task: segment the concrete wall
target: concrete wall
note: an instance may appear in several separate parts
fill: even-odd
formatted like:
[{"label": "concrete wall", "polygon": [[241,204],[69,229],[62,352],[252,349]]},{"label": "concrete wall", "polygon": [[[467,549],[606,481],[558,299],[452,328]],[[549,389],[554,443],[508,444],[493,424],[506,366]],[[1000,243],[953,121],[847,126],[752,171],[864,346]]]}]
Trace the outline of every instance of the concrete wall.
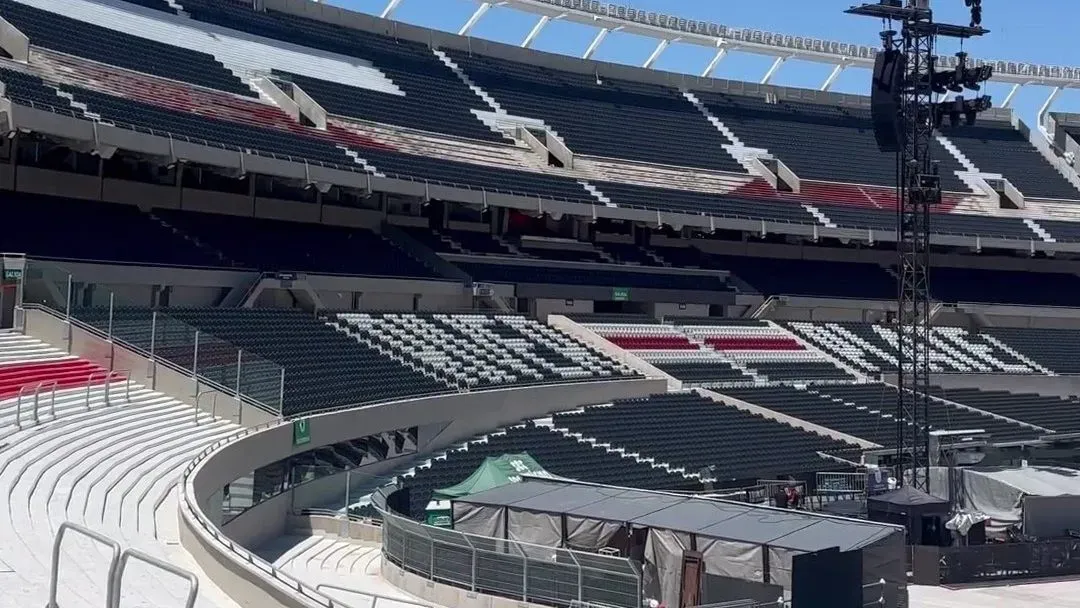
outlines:
[{"label": "concrete wall", "polygon": [[[415,425],[432,430],[419,437],[419,454],[431,453],[488,430],[558,410],[628,398],[640,397],[665,390],[665,382],[658,380],[640,379],[516,388],[439,396],[399,401],[309,417],[310,442],[298,447],[293,445],[291,423],[274,426],[224,446],[199,464],[188,479],[188,494],[211,521],[220,521],[219,504],[214,498],[225,484],[261,466],[303,451],[374,433]],[[218,586],[233,597],[256,598],[258,602],[241,605],[298,607],[311,605],[295,595],[280,597],[275,593],[277,583],[257,573],[259,567],[245,562],[211,539],[181,504],[181,543]],[[236,544],[259,543],[286,531],[289,523],[290,493],[285,493],[260,504],[225,527],[229,535],[236,534]]]},{"label": "concrete wall", "polygon": [[290,515],[287,524],[288,531],[293,534],[304,535],[311,535],[317,532],[327,533],[362,541],[378,543],[382,543],[382,530],[381,526],[345,518],[316,515]]}]

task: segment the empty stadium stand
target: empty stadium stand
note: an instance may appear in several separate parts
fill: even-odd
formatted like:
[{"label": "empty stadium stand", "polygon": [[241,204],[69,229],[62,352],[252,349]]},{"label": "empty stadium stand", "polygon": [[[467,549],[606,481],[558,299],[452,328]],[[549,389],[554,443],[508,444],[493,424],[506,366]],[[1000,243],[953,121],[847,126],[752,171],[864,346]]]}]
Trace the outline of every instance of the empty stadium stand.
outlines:
[{"label": "empty stadium stand", "polygon": [[1068,433],[1080,431],[1080,402],[1076,397],[1064,398],[1017,392],[992,390],[983,390],[975,388],[944,388],[936,386],[931,389],[931,394],[985,411],[1049,429],[1057,432]]},{"label": "empty stadium stand", "polygon": [[[937,213],[932,216],[932,229],[934,233],[941,234],[965,236],[977,236],[1030,241],[1040,237],[1018,218],[955,213]],[[839,227],[892,231],[896,230],[896,218],[894,212],[834,206],[825,211],[831,221]]]},{"label": "empty stadium stand", "polygon": [[[719,256],[711,255],[703,259],[711,267],[727,269],[763,294],[774,295],[793,295],[882,299],[894,298],[896,290],[895,280],[881,265],[849,262],[741,256]],[[835,280],[822,281],[820,277],[830,277]],[[663,255],[667,258],[669,249],[665,249]]]},{"label": "empty stadium stand", "polygon": [[748,219],[759,219],[797,224],[816,224],[816,219],[800,205],[788,202],[779,202],[756,200],[729,195],[714,194],[601,181],[591,181],[593,185],[618,206],[680,212],[701,213],[722,217]]},{"label": "empty stadium stand", "polygon": [[126,34],[118,30],[102,27],[48,10],[43,10],[15,0],[3,0],[0,4],[0,14],[30,38],[32,44],[57,51],[115,66],[244,96],[255,96],[254,92],[211,55],[181,48],[140,36]]},{"label": "empty stadium stand", "polygon": [[457,314],[339,313],[333,316],[357,340],[405,363],[432,370],[437,377],[455,387],[469,389],[531,384],[619,378],[632,375],[605,356],[554,329],[532,319],[510,315]]},{"label": "empty stadium stand", "polygon": [[1059,374],[1080,374],[1080,331],[1067,329],[1027,328],[985,327],[982,331],[985,335],[1005,344],[1033,362]]},{"label": "empty stadium stand", "polygon": [[[871,375],[896,370],[898,338],[895,329],[889,326],[854,322],[811,322],[794,321],[783,323],[786,327],[825,352],[838,358],[854,368]],[[930,370],[935,372],[998,373],[1035,373],[1040,371],[1006,345],[988,339],[986,335],[974,333],[955,327],[934,327],[931,332]]]},{"label": "empty stadium stand", "polygon": [[761,417],[692,393],[668,393],[643,399],[618,402],[611,406],[586,407],[583,411],[563,413],[554,416],[553,424],[598,441],[653,457],[656,461],[682,467],[691,473],[713,466],[712,477],[729,482],[762,478],[783,478],[818,471],[823,462],[817,453],[847,452],[853,446]]},{"label": "empty stadium stand", "polygon": [[[985,430],[991,435],[992,441],[999,442],[1026,440],[1032,440],[1045,433],[1016,423],[937,400],[931,400],[928,419],[932,428],[948,430]],[[898,394],[895,386],[880,383],[868,383],[864,384],[837,384],[809,387],[807,390],[834,400],[835,406],[886,412],[890,415],[895,412]],[[895,445],[895,431],[891,445]]]},{"label": "empty stadium stand", "polygon": [[937,299],[948,302],[961,302],[965,301],[1035,305],[1080,306],[1080,277],[1072,274],[941,267],[935,267],[931,272],[931,291]]},{"label": "empty stadium stand", "polygon": [[268,271],[304,271],[330,274],[424,278],[439,278],[438,273],[412,257],[387,238],[365,229],[246,217],[163,210],[154,211],[165,223],[217,249],[240,266]]},{"label": "empty stadium stand", "polygon": [[697,324],[693,321],[674,318],[670,324],[654,324],[586,322],[586,326],[615,345],[631,351],[675,377],[691,384],[704,386],[737,383],[813,382],[856,380],[852,375],[818,352],[807,348],[782,328],[763,321],[743,320]]},{"label": "empty stadium stand", "polygon": [[1025,134],[1013,127],[1011,123],[982,120],[977,125],[956,127],[943,125],[941,130],[982,172],[1003,174],[1027,197],[1076,200],[1080,194],[1041,154],[1030,142]]},{"label": "empty stadium stand", "polygon": [[[23,252],[45,258],[104,261],[126,263],[135,262],[181,266],[222,267],[231,265],[163,225],[152,216],[134,206],[7,192],[0,203],[0,212],[8,226],[17,226],[24,229],[7,229],[0,231],[0,250]],[[79,226],[79,231],[53,229],[34,231],[33,226],[57,226],[60,221],[71,226]]]},{"label": "empty stadium stand", "polygon": [[688,166],[745,173],[745,171],[723,147],[732,143],[706,121],[705,117],[675,89],[663,86],[598,77],[593,74],[568,72],[450,49],[444,50],[468,76],[490,95],[510,114],[540,120],[559,135],[574,153],[620,158],[678,166]]},{"label": "empty stadium stand", "polygon": [[416,467],[412,475],[404,477],[403,481],[409,489],[410,509],[414,516],[420,516],[430,500],[432,490],[453,485],[468,477],[487,457],[496,457],[509,453],[527,452],[547,471],[556,475],[589,482],[662,490],[692,490],[701,488],[699,480],[646,460],[647,455],[635,456],[613,450],[617,445],[608,446],[602,439],[594,442],[563,433],[549,426],[527,422],[498,432],[491,433],[467,444],[464,449],[448,451],[445,458],[433,458],[429,464]]},{"label": "empty stadium stand", "polygon": [[[737,135],[742,142],[749,146],[766,149],[779,157],[802,179],[807,179],[887,186],[895,184],[895,154],[880,152],[875,139],[868,108],[859,108],[781,100],[771,103],[762,97],[732,95],[715,91],[694,90],[694,93],[707,109]],[[952,173],[964,168],[935,141],[931,143],[933,157],[941,162],[942,186],[947,191],[967,192],[968,188]]]}]

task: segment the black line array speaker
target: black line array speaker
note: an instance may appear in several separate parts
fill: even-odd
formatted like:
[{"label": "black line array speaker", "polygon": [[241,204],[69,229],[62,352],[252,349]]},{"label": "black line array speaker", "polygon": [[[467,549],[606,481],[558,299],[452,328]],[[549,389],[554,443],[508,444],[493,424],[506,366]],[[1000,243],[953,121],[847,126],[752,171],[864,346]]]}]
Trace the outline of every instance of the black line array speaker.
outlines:
[{"label": "black line array speaker", "polygon": [[900,96],[906,71],[906,56],[898,50],[880,51],[876,56],[871,91],[871,111],[875,137],[880,150],[887,152],[898,152],[904,140],[903,123],[899,117]]}]

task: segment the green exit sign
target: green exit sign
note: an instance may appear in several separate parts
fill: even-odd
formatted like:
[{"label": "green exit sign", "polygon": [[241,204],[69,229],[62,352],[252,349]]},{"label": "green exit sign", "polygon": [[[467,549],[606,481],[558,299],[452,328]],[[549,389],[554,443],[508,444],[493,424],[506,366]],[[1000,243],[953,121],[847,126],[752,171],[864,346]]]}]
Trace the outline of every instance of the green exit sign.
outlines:
[{"label": "green exit sign", "polygon": [[617,302],[630,301],[630,289],[626,287],[614,287],[612,294],[612,300]]},{"label": "green exit sign", "polygon": [[310,442],[310,434],[309,421],[305,419],[295,420],[293,424],[293,445],[298,446],[306,444]]},{"label": "green exit sign", "polygon": [[23,270],[19,269],[4,269],[3,274],[4,280],[11,281],[16,281],[22,278],[23,274]]}]

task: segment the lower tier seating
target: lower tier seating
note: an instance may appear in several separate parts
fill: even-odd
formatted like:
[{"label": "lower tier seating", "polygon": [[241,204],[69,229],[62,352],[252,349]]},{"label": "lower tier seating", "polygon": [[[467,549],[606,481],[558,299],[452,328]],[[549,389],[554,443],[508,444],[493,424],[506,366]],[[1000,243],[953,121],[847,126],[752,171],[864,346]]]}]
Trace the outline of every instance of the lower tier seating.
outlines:
[{"label": "lower tier seating", "polygon": [[410,366],[418,367],[451,385],[463,389],[478,389],[503,386],[613,379],[632,376],[631,372],[595,350],[554,329],[535,320],[516,315],[373,313],[338,313],[332,317],[360,342]]},{"label": "lower tier seating", "polygon": [[[990,433],[992,441],[999,442],[1036,439],[1042,433],[1029,428],[955,406],[941,401],[931,400],[929,407],[929,422],[934,429],[953,430],[973,430],[980,429]],[[866,384],[841,384],[812,387],[808,389],[826,397],[839,400],[837,403],[850,408],[862,408],[879,411],[889,414],[895,413],[898,393],[896,387],[880,383],[868,383]]]},{"label": "lower tier seating", "polygon": [[712,475],[721,482],[765,478],[776,479],[819,471],[824,461],[816,453],[850,450],[853,446],[761,417],[692,393],[669,393],[641,399],[616,402],[613,406],[586,407],[584,411],[558,414],[554,418],[555,426],[620,447],[693,472],[712,467]]},{"label": "lower tier seating", "polygon": [[420,518],[431,497],[432,491],[459,483],[467,477],[488,457],[495,457],[511,453],[528,453],[546,470],[553,474],[581,481],[656,490],[698,490],[702,487],[697,480],[653,466],[598,445],[593,445],[550,429],[527,422],[469,443],[467,449],[449,451],[444,458],[433,459],[428,466],[416,467],[414,475],[403,478],[404,485],[409,489],[411,513]]},{"label": "lower tier seating", "polygon": [[[199,373],[230,387],[235,379],[236,349],[272,361],[280,383],[280,366],[285,368],[283,415],[291,415],[415,395],[449,392],[451,387],[434,376],[412,368],[336,330],[321,319],[299,310],[271,309],[162,308],[158,324],[166,328],[177,327],[166,319],[176,319],[184,324],[173,339],[157,335],[155,350],[162,356],[190,369],[194,341],[193,328],[205,333],[201,337]],[[114,332],[117,337],[143,349],[150,349],[151,308],[121,308],[114,311]],[[76,310],[76,318],[104,328],[108,321],[108,311],[98,308]],[[218,347],[206,352],[210,344]]]},{"label": "lower tier seating", "polygon": [[1065,398],[1033,394],[994,390],[983,390],[975,388],[943,388],[935,385],[932,389],[932,394],[955,402],[1031,424],[1043,427],[1056,432],[1068,433],[1080,431],[1080,401],[1075,397]]}]

